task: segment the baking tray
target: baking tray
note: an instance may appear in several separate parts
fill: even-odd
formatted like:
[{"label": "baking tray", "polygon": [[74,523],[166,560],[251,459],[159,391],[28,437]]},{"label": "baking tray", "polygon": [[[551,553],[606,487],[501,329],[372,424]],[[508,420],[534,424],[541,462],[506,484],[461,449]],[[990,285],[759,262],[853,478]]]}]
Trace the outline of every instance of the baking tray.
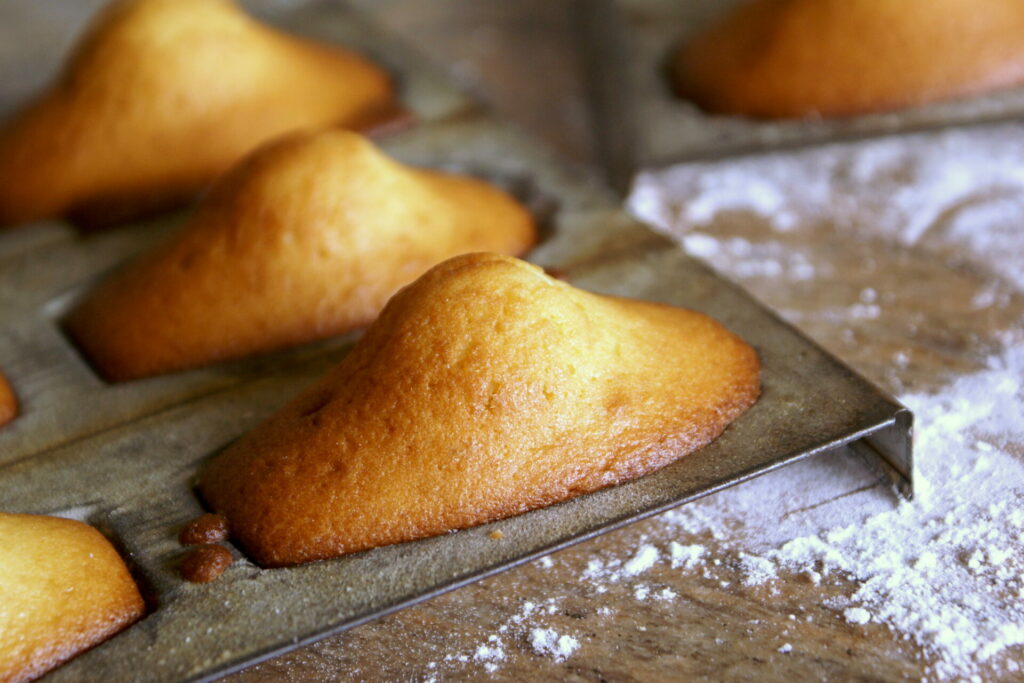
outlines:
[{"label": "baking tray", "polygon": [[622,192],[627,191],[636,171],[666,166],[679,161],[716,158],[768,150],[963,125],[990,123],[1024,117],[1024,88],[1013,88],[990,94],[886,113],[831,119],[760,120],[730,115],[711,115],[675,95],[669,87],[668,64],[674,50],[688,38],[745,0],[591,0],[590,11],[578,14],[594,114],[599,155],[613,185]]},{"label": "baking tray", "polygon": [[[528,256],[532,262],[564,272],[575,285],[596,291],[659,301],[709,312],[756,347],[763,363],[761,400],[711,445],[658,472],[629,483],[481,527],[292,568],[261,569],[232,546],[237,560],[218,581],[201,586],[181,580],[176,569],[185,550],[176,542],[180,526],[203,511],[193,488],[196,473],[214,454],[293,397],[344,356],[357,336],[353,334],[247,360],[117,385],[103,383],[63,334],[59,323],[69,308],[103,273],[162,238],[184,219],[178,215],[83,236],[56,222],[0,235],[0,364],[21,399],[23,414],[0,432],[0,510],[65,515],[88,521],[103,530],[126,555],[148,598],[150,610],[144,620],[51,673],[51,680],[206,680],[323,637],[795,461],[818,455],[865,455],[909,494],[911,414],[734,286],[625,214],[609,191],[564,166],[526,136],[474,106],[461,105],[380,140],[386,151],[410,163],[461,170],[500,183],[525,200],[541,220],[545,240]],[[419,82],[420,60],[401,63],[384,35],[373,49],[391,55],[403,83]],[[346,11],[334,4],[307,13]]]}]

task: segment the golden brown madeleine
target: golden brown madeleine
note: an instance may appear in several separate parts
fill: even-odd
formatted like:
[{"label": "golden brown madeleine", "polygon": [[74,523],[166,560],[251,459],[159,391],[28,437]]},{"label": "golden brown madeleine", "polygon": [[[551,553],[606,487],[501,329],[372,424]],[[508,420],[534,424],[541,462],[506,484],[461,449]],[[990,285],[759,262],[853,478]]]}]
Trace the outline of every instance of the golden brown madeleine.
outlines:
[{"label": "golden brown madeleine", "polygon": [[533,219],[524,207],[496,187],[471,178],[406,167],[381,154],[369,141],[355,133],[337,130],[293,135],[262,148],[221,180],[188,226],[167,243],[103,283],[71,313],[66,325],[80,346],[108,379],[123,380],[157,374],[276,349],[341,333],[370,323],[395,291],[447,257],[480,249],[518,255],[531,247],[537,239]]},{"label": "golden brown madeleine", "polygon": [[841,116],[903,108],[1024,83],[1024,2],[1017,0],[765,0],[749,1],[685,45],[677,55],[674,76],[678,92],[710,112],[761,117]]},{"label": "golden brown madeleine", "polygon": [[491,521],[562,501],[649,473],[708,443],[757,399],[760,367],[754,350],[706,315],[663,305],[591,294],[568,285],[517,259],[491,254],[469,254],[446,261],[397,294],[343,362],[316,385],[214,459],[201,477],[201,492],[214,510],[228,516],[232,534],[255,560],[265,566],[289,565],[430,536]]},{"label": "golden brown madeleine", "polygon": [[76,213],[115,216],[175,203],[192,196],[260,143],[296,128],[330,126],[359,127],[374,123],[395,110],[390,79],[381,69],[351,53],[278,32],[247,17],[231,0],[118,0],[101,13],[78,45],[58,80],[0,131],[0,226]]},{"label": "golden brown madeleine", "polygon": [[100,533],[87,524],[55,517],[0,513],[0,636],[0,681],[27,681],[39,676],[74,656],[100,643],[139,619],[145,610],[143,600],[135,583],[118,553]]},{"label": "golden brown madeleine", "polygon": [[9,383],[2,373],[0,373],[0,427],[14,419],[18,413],[18,404],[14,393]]}]

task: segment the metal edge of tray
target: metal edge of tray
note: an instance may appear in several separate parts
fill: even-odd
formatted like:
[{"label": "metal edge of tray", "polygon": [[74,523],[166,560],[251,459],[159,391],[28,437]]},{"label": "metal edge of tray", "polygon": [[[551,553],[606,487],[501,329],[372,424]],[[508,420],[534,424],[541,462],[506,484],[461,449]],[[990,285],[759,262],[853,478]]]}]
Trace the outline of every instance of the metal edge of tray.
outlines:
[{"label": "metal edge of tray", "polygon": [[[358,627],[546,556],[669,511],[775,470],[808,458],[847,457],[861,454],[869,467],[876,470],[884,480],[892,484],[894,492],[907,499],[912,498],[911,478],[889,464],[889,456],[884,456],[871,445],[879,437],[885,435],[903,440],[909,435],[907,419],[912,420],[912,415],[904,408],[896,414],[891,421],[882,423],[859,434],[851,440],[834,444],[817,451],[767,465],[765,467],[693,492],[675,501],[645,510],[641,513],[612,520],[579,534],[544,547],[534,549],[507,562],[487,567],[471,574],[461,576],[408,599],[388,606],[376,612],[360,616],[279,647],[251,654],[246,660],[227,664],[217,670],[189,679],[198,683],[206,683],[243,670],[249,667]],[[900,450],[899,454],[909,456],[909,450]]]}]

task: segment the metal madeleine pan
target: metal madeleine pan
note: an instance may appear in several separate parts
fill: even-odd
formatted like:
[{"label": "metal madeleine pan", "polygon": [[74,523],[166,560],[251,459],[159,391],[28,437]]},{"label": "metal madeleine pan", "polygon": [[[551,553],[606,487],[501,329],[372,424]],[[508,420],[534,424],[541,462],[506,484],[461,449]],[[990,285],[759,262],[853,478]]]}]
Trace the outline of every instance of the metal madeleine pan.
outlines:
[{"label": "metal madeleine pan", "polygon": [[[214,584],[192,585],[179,578],[176,566],[183,552],[175,537],[181,525],[203,511],[191,487],[197,471],[212,455],[308,385],[346,352],[352,336],[252,360],[119,385],[107,385],[95,378],[56,326],[63,303],[91,281],[86,263],[101,271],[115,259],[106,248],[155,239],[156,233],[133,227],[20,254],[18,263],[36,263],[38,273],[70,273],[53,288],[53,275],[42,280],[39,294],[2,311],[5,334],[0,357],[14,360],[12,380],[26,398],[24,415],[0,433],[0,510],[58,514],[71,509],[109,532],[126,553],[151,595],[153,610],[143,621],[52,673],[52,679],[123,678],[144,670],[152,680],[205,679],[366,621],[447,590],[803,458],[826,453],[849,458],[848,443],[883,454],[892,469],[910,475],[909,413],[732,285],[623,214],[600,191],[568,174],[518,132],[483,117],[419,126],[389,139],[386,146],[397,156],[415,162],[459,166],[492,178],[516,179],[526,172],[552,203],[548,238],[529,258],[564,271],[575,284],[591,290],[665,302],[709,312],[754,345],[762,358],[764,394],[759,402],[710,446],[642,479],[482,527],[293,568],[262,570],[243,556]],[[32,354],[42,330],[49,330],[45,371],[27,372],[18,359]],[[13,338],[5,333],[13,318],[24,332]],[[501,541],[487,536],[494,529],[502,531]],[[66,420],[68,412],[81,415],[79,422]],[[135,412],[124,415],[121,400]],[[21,291],[33,290],[30,278]]]},{"label": "metal madeleine pan", "polygon": [[614,186],[625,193],[636,171],[688,160],[705,159],[821,143],[940,128],[955,125],[981,124],[1020,118],[1024,113],[1024,88],[1015,88],[973,97],[887,113],[832,119],[759,120],[737,116],[711,115],[675,95],[669,87],[668,66],[675,49],[688,38],[745,0],[704,0],[700,2],[682,2],[678,0],[592,0],[590,11],[578,14],[602,160]]},{"label": "metal madeleine pan", "polygon": [[[56,222],[0,234],[0,363],[21,399],[23,414],[0,431],[0,511],[73,515],[103,529],[124,553],[149,597],[150,611],[142,621],[51,673],[50,680],[118,680],[139,677],[161,681],[209,679],[314,640],[795,461],[817,455],[852,457],[855,449],[880,461],[907,489],[910,475],[910,414],[733,285],[626,215],[606,190],[565,167],[520,132],[471,107],[460,107],[380,140],[389,153],[412,164],[459,169],[505,185],[531,205],[543,223],[545,239],[527,258],[565,273],[573,283],[587,289],[690,307],[713,315],[757,348],[763,363],[761,400],[711,445],[652,475],[560,504],[476,528],[292,568],[262,570],[234,548],[237,560],[218,581],[200,586],[180,579],[177,568],[184,551],[176,539],[181,525],[203,511],[193,489],[195,474],[210,457],[305,388],[347,353],[357,333],[247,360],[123,384],[108,384],[100,380],[61,331],[60,320],[72,302],[106,272],[176,229],[180,215],[83,236]],[[416,82],[419,62],[397,65],[402,83]],[[395,56],[383,35],[374,50]]]}]

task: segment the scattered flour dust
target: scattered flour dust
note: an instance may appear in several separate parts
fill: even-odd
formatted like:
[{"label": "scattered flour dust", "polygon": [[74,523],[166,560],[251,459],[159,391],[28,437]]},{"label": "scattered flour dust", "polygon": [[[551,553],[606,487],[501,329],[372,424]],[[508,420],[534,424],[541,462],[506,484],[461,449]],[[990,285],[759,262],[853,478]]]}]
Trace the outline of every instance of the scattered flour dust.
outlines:
[{"label": "scattered flour dust", "polygon": [[552,629],[546,628],[534,628],[530,634],[530,644],[534,652],[541,655],[550,655],[557,661],[562,661],[576,651],[580,647],[577,639],[568,635],[560,635]]},{"label": "scattered flour dust", "polygon": [[629,576],[636,576],[650,569],[655,563],[659,557],[659,552],[657,548],[649,544],[645,544],[640,547],[635,554],[623,567],[623,572]]},{"label": "scattered flour dust", "polygon": [[[659,516],[658,533],[648,533],[622,557],[592,557],[577,577],[592,588],[595,615],[614,614],[601,600],[613,588],[641,603],[678,598],[672,588],[652,587],[644,575],[655,567],[705,577],[727,585],[718,572],[728,566],[738,570],[743,586],[770,586],[782,571],[796,573],[819,585],[833,576],[854,582],[855,589],[827,604],[839,621],[854,629],[884,625],[918,646],[929,662],[926,680],[975,679],[982,675],[1019,676],[1024,666],[999,654],[1024,639],[1024,320],[981,371],[961,376],[939,391],[899,396],[915,414],[915,500],[899,503],[855,457],[806,460]],[[680,240],[687,249],[737,280],[768,275],[802,287],[832,276],[826,264],[815,262],[813,252],[795,256],[784,244],[715,236],[714,223],[719,213],[741,210],[753,213],[777,233],[789,234],[824,214],[845,230],[871,230],[907,245],[954,247],[1018,288],[1024,288],[1024,244],[1020,227],[1024,209],[1024,145],[1006,143],[1007,133],[1024,142],[1024,126],[1005,126],[1003,130],[962,130],[919,136],[917,145],[889,139],[739,160],[688,164],[639,177],[630,200],[631,211]],[[560,633],[545,620],[558,611],[561,596],[528,602],[473,651],[445,658],[497,670],[510,645],[561,663],[575,655],[584,633]],[[884,303],[873,289],[863,289],[847,309],[835,311],[836,323],[878,316]],[[697,537],[714,538],[715,550],[692,541]],[[843,216],[855,214],[869,218],[844,226]],[[780,641],[779,655],[793,653],[793,643]],[[549,570],[551,559],[533,565]],[[896,352],[893,366],[906,364]]]},{"label": "scattered flour dust", "polygon": [[762,274],[784,276],[798,282],[814,278],[816,272],[807,257],[780,243],[760,245],[766,253],[752,254],[753,245],[741,238],[721,239],[701,229],[712,226],[719,215],[739,210],[754,213],[781,234],[826,217],[844,231],[869,231],[886,235],[906,245],[940,243],[955,244],[1024,289],[1024,240],[1020,240],[1020,217],[1024,212],[1024,168],[1019,151],[1024,125],[1010,124],[997,127],[874,140],[866,143],[829,145],[797,153],[776,153],[742,159],[686,164],[656,173],[643,173],[637,178],[628,206],[642,220],[680,236],[687,249],[738,278]]},{"label": "scattered flour dust", "polygon": [[[869,490],[802,513],[818,490],[825,501],[837,489],[856,490],[857,475],[838,464],[800,464],[662,516],[668,529],[674,526],[692,533],[709,532],[737,550],[746,585],[769,583],[780,569],[805,573],[815,584],[834,572],[856,581],[857,591],[832,606],[852,626],[881,622],[917,643],[933,662],[928,677],[939,679],[974,677],[1005,648],[1024,643],[1024,320],[1020,323],[983,371],[960,377],[939,392],[899,397],[916,414],[915,501],[896,504]],[[1024,290],[1024,242],[1020,227],[1024,209],[1024,157],[1019,153],[1024,127],[1009,125],[994,129],[953,131],[919,136],[914,141],[887,139],[737,160],[684,165],[639,177],[629,202],[632,212],[682,241],[686,248],[737,279],[769,275],[794,284],[829,276],[806,255],[794,256],[778,241],[756,245],[740,238],[717,238],[713,232],[716,215],[738,210],[752,213],[777,233],[788,233],[825,215],[842,230],[871,231],[908,245],[954,249]],[[694,572],[709,564],[701,548],[668,541],[672,567]],[[865,290],[841,318],[878,317],[878,292]],[[995,673],[1018,673],[1020,664],[1011,661],[1000,663]]]},{"label": "scattered flour dust", "polygon": [[862,607],[853,607],[846,609],[843,613],[844,617],[850,624],[863,625],[871,621],[873,615],[868,610]]},{"label": "scattered flour dust", "polygon": [[[558,632],[545,623],[545,619],[559,612],[561,597],[551,597],[543,602],[523,601],[518,611],[510,617],[492,634],[469,651],[446,654],[442,660],[448,669],[464,671],[466,666],[475,665],[487,673],[495,673],[508,658],[509,646],[520,649],[525,646],[534,655],[547,658],[557,663],[564,661],[576,652],[581,645],[579,639],[573,634]],[[550,569],[554,562],[549,558],[543,558],[534,564],[541,569]],[[597,610],[602,616],[608,613]],[[436,669],[436,664],[427,668]],[[446,672],[437,672],[443,677]]]}]

